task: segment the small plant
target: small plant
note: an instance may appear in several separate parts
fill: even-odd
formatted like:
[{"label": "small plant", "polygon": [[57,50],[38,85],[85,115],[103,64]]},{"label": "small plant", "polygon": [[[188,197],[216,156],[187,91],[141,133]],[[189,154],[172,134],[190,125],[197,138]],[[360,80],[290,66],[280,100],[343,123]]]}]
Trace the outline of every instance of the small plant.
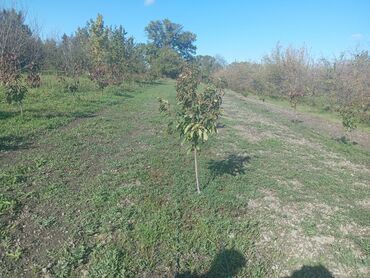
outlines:
[{"label": "small plant", "polygon": [[39,68],[36,63],[34,63],[32,62],[28,67],[29,71],[27,77],[27,83],[29,87],[34,88],[39,88],[41,85],[41,79],[39,73]]},{"label": "small plant", "polygon": [[6,197],[2,194],[0,194],[0,215],[4,213],[3,212],[10,210],[12,210],[16,207],[17,203],[15,200],[10,199]]},{"label": "small plant", "polygon": [[70,82],[66,82],[65,87],[64,85],[64,89],[67,93],[68,92],[74,96],[75,96],[78,91],[80,83],[79,84],[79,80],[74,80]]},{"label": "small plant", "polygon": [[350,140],[352,140],[351,137],[351,132],[357,128],[358,120],[358,113],[356,113],[356,110],[351,106],[344,106],[339,109],[339,113],[342,119],[342,124]]},{"label": "small plant", "polygon": [[104,88],[108,86],[110,82],[109,83],[108,73],[104,66],[97,66],[89,75],[89,76],[91,80],[96,82],[100,90],[103,92]]},{"label": "small plant", "polygon": [[5,92],[5,96],[7,104],[17,103],[20,108],[21,116],[23,116],[23,101],[25,96],[28,91],[26,86],[22,83],[22,77],[20,73],[20,57],[13,53],[8,53],[8,55],[3,55],[5,56],[1,58],[3,58],[5,62],[5,66],[1,70],[0,80],[0,84],[3,85]]},{"label": "small plant", "polygon": [[23,116],[23,101],[28,91],[27,87],[22,84],[19,80],[15,81],[15,82],[5,86],[5,95],[7,103],[10,104],[15,103],[19,105],[21,116]]},{"label": "small plant", "polygon": [[[176,129],[179,133],[181,138],[183,138],[183,143],[188,143],[188,153],[193,152],[194,156],[194,160],[196,183],[197,192],[200,193],[200,188],[198,170],[198,153],[201,149],[201,145],[208,140],[209,136],[217,132],[217,126],[218,120],[221,114],[221,109],[223,90],[220,82],[214,82],[207,84],[204,90],[199,90],[200,80],[199,70],[195,68],[186,68],[179,76],[177,80],[177,98],[178,102],[176,116]],[[165,113],[170,117],[172,114],[168,100],[159,99],[160,107],[160,111]],[[169,126],[170,129],[174,126],[171,120]]]},{"label": "small plant", "polygon": [[14,251],[10,251],[6,253],[7,257],[8,257],[13,260],[18,261],[20,258],[22,254],[22,250],[18,245]]},{"label": "small plant", "polygon": [[39,74],[37,73],[30,73],[27,77],[27,84],[32,88],[39,88],[41,85],[41,79]]}]

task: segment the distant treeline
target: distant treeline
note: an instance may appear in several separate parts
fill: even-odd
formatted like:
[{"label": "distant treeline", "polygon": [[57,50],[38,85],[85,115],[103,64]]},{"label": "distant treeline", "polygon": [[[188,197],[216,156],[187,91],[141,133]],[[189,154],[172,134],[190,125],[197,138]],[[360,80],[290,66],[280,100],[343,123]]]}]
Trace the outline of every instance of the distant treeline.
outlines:
[{"label": "distant treeline", "polygon": [[254,93],[262,99],[266,97],[275,97],[288,99],[295,109],[298,103],[304,101],[311,105],[322,105],[324,109],[339,112],[343,119],[343,123],[346,128],[351,129],[360,121],[370,124],[370,61],[369,51],[363,50],[344,54],[331,61],[324,59],[314,60],[305,48],[282,47],[277,45],[270,54],[264,57],[260,63],[244,62],[233,63],[217,73],[217,76],[224,78],[228,84],[229,88],[242,93]]},{"label": "distant treeline", "polygon": [[216,58],[209,56],[195,56],[196,52],[196,36],[193,32],[184,31],[182,26],[167,19],[163,20],[151,21],[145,29],[148,39],[148,43],[136,43],[133,37],[128,37],[123,26],[105,26],[102,14],[88,21],[86,26],[78,28],[72,35],[64,34],[60,39],[50,38],[43,40],[25,22],[25,16],[23,12],[12,9],[2,9],[0,13],[0,65],[1,81],[6,83],[13,72],[37,72],[43,70],[69,76],[77,76],[83,74],[89,74],[93,79],[104,74],[107,83],[118,83],[128,78],[140,78],[177,77],[185,61],[195,61],[205,68],[203,74],[207,75],[223,66],[225,62],[220,58]]},{"label": "distant treeline", "polygon": [[40,73],[55,74],[67,89],[73,93],[78,90],[80,76],[87,76],[96,83],[99,88],[103,90],[107,85],[118,85],[126,81],[149,81],[163,77],[176,78],[186,63],[196,63],[201,69],[202,77],[206,79],[216,71],[221,69],[225,64],[223,59],[210,56],[196,56],[196,34],[184,30],[182,25],[174,23],[167,19],[151,21],[145,29],[148,39],[148,43],[137,43],[134,38],[128,36],[123,26],[105,26],[103,16],[98,14],[96,18],[88,21],[84,27],[80,27],[71,35],[64,34],[61,38],[50,38],[42,40],[37,32],[26,23],[24,12],[13,9],[0,9],[0,86],[4,89],[7,103],[18,103],[22,109],[22,102],[29,88],[41,86],[42,80]]},{"label": "distant treeline", "polygon": [[263,98],[268,96],[288,99],[294,108],[299,102],[308,100],[310,104],[321,102],[327,109],[339,112],[346,127],[351,129],[360,121],[370,124],[370,59],[368,51],[358,51],[330,61],[325,59],[313,60],[306,48],[284,48],[279,45],[259,63],[240,62],[227,65],[222,57],[196,55],[196,34],[184,30],[182,25],[174,23],[167,19],[152,21],[148,24],[145,30],[148,39],[147,43],[137,43],[134,38],[128,36],[123,26],[108,26],[104,23],[103,16],[99,14],[70,35],[64,34],[60,39],[56,38],[41,39],[38,33],[26,24],[24,12],[11,9],[1,9],[0,14],[0,86],[5,89],[5,96],[8,103],[18,103],[22,108],[22,101],[29,88],[38,87],[42,82],[41,72],[55,74],[70,92],[78,91],[79,77],[88,76],[102,90],[109,85],[118,85],[126,81],[151,81],[162,77],[177,78],[185,64],[193,63],[198,67],[202,80],[217,77],[224,79],[230,88],[239,92],[251,92]]}]

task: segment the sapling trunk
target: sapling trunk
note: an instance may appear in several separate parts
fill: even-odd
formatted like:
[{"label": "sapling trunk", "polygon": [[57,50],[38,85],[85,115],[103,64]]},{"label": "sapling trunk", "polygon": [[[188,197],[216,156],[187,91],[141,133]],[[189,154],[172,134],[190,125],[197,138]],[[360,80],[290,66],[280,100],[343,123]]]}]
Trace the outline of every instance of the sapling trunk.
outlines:
[{"label": "sapling trunk", "polygon": [[20,111],[21,117],[23,117],[23,108],[22,103],[19,103]]},{"label": "sapling trunk", "polygon": [[297,106],[297,104],[295,104],[294,107],[295,120],[296,124],[298,121]]},{"label": "sapling trunk", "polygon": [[195,147],[194,150],[194,158],[195,168],[196,184],[197,188],[197,192],[200,193],[200,188],[198,174],[198,168],[197,155],[197,151]]}]

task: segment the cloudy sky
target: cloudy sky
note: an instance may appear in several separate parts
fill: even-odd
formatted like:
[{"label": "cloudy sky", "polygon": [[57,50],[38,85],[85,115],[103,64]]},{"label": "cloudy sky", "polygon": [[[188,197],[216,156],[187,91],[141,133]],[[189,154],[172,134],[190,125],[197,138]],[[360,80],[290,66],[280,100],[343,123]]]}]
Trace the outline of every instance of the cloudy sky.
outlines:
[{"label": "cloudy sky", "polygon": [[79,26],[84,26],[89,19],[95,17],[97,13],[103,14],[106,24],[111,25],[123,25],[128,33],[136,38],[140,42],[146,42],[144,29],[150,20],[162,19],[167,18],[174,22],[182,24],[184,28],[197,34],[198,38],[197,42],[198,54],[222,55],[230,62],[244,60],[258,60],[272,49],[278,41],[283,45],[307,46],[316,57],[323,56],[330,58],[337,55],[342,51],[351,51],[357,47],[370,49],[370,1],[315,0],[305,1],[290,0],[272,1],[263,0],[259,1],[227,0],[106,0],[22,0],[22,7],[26,8],[30,16],[36,18],[41,28],[43,37],[60,35],[64,33],[70,34]]}]

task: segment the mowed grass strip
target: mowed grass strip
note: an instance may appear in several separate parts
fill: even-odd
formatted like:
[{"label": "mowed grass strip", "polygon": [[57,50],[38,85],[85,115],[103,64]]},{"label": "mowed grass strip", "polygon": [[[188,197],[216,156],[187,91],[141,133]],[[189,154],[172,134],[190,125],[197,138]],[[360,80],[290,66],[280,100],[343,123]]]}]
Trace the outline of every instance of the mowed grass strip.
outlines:
[{"label": "mowed grass strip", "polygon": [[[257,191],[255,199],[245,198],[250,213],[255,214],[262,228],[259,246],[268,250],[276,276],[287,275],[302,266],[323,265],[335,276],[344,277],[367,277],[369,272],[369,255],[370,221],[369,213],[370,191],[370,151],[363,146],[344,143],[336,140],[324,132],[319,132],[311,125],[302,122],[294,123],[283,113],[274,113],[268,110],[263,103],[259,104],[230,92],[225,98],[225,116],[229,129],[213,142],[229,142],[228,149],[232,149],[236,152],[247,154],[252,157],[247,174],[239,177]],[[231,138],[244,138],[240,140],[231,140]]]},{"label": "mowed grass strip", "polygon": [[117,103],[92,117],[49,132],[38,138],[37,147],[17,153],[14,160],[4,159],[1,170],[1,276],[16,277],[23,274],[48,275],[59,277],[81,276],[96,277],[174,277],[228,277],[235,275],[242,277],[280,277],[297,273],[311,276],[318,273],[330,273],[343,277],[366,277],[369,270],[369,206],[370,156],[369,151],[360,146],[344,144],[316,131],[304,123],[293,123],[283,115],[270,112],[263,106],[243,101],[232,92],[225,96],[225,115],[222,119],[219,136],[213,137],[206,145],[200,156],[200,177],[203,193],[196,194],[192,159],[175,136],[166,134],[166,121],[159,115],[157,97],[165,97],[175,103],[174,83],[168,81],[158,85],[144,88],[128,93],[118,91],[115,95],[122,95]]},{"label": "mowed grass strip", "polygon": [[[238,197],[240,192],[247,198],[254,196],[256,191],[252,184],[245,183],[247,159],[235,157],[228,160],[214,146],[208,145],[201,155],[201,180],[203,192],[200,196],[196,193],[192,159],[180,145],[178,138],[166,134],[166,121],[158,113],[157,97],[164,97],[175,101],[174,83],[170,82],[125,94],[119,102],[95,116],[38,137],[37,146],[16,155],[16,162],[11,163],[6,158],[1,168],[1,277],[18,277],[22,275],[49,275],[57,277],[83,276],[96,277],[172,277],[176,274],[180,277],[203,275],[213,277],[237,274],[242,276],[263,277],[268,273],[268,262],[255,247],[259,232],[258,222],[248,213],[245,200]],[[238,163],[239,170],[235,172],[235,163]]]},{"label": "mowed grass strip", "polygon": [[22,149],[27,149],[33,142],[36,137],[44,132],[49,132],[67,124],[76,119],[84,119],[95,116],[96,112],[106,107],[112,106],[125,100],[124,94],[135,89],[139,90],[139,84],[125,84],[119,87],[115,86],[108,87],[102,93],[92,81],[85,77],[79,78],[80,84],[76,93],[72,94],[63,87],[68,83],[61,82],[53,75],[42,75],[42,86],[39,88],[30,89],[25,98],[23,105],[24,113],[23,117],[21,117],[18,105],[10,105],[5,102],[5,98],[4,91],[0,90],[0,157],[4,152]]}]

